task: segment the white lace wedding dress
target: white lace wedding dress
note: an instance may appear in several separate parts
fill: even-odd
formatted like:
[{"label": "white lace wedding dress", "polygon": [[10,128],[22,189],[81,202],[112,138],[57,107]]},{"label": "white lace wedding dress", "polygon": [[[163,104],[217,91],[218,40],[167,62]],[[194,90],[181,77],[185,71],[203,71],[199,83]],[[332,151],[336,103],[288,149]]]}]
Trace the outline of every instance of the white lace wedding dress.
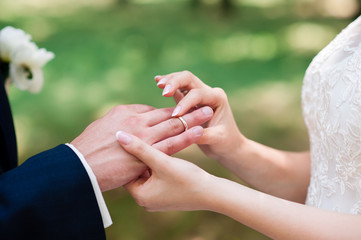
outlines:
[{"label": "white lace wedding dress", "polygon": [[332,42],[315,57],[306,72],[302,93],[303,114],[309,131],[311,148],[311,178],[306,203],[308,205],[329,210],[354,214],[361,214],[361,16],[339,34]]}]

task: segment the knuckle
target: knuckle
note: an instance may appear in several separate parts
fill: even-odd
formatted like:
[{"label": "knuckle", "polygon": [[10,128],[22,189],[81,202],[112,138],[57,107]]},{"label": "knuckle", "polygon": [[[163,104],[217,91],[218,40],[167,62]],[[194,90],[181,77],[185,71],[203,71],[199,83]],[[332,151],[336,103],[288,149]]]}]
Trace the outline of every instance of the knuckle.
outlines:
[{"label": "knuckle", "polygon": [[145,133],[141,131],[142,132],[137,132],[135,135],[139,138],[143,140],[143,141],[146,140],[146,139],[148,135],[148,134]]},{"label": "knuckle", "polygon": [[180,120],[176,119],[177,118],[173,118],[168,121],[169,130],[174,133],[174,132],[178,132],[180,128],[181,124]]},{"label": "knuckle", "polygon": [[107,115],[112,116],[114,116],[124,111],[126,106],[122,105],[118,105],[118,106],[113,107],[108,113]]},{"label": "knuckle", "polygon": [[112,108],[114,109],[111,109],[115,112],[119,112],[124,111],[125,106],[123,105],[118,105]]},{"label": "knuckle", "polygon": [[193,100],[194,101],[198,102],[201,98],[201,93],[199,89],[191,89],[188,94],[188,98]]},{"label": "knuckle", "polygon": [[135,115],[128,117],[126,121],[125,121],[127,125],[134,126],[138,126],[141,122],[141,120],[139,116]]},{"label": "knuckle", "polygon": [[165,142],[165,146],[166,150],[165,148],[165,153],[170,154],[174,153],[175,151],[175,146],[173,142],[169,140],[166,140]]},{"label": "knuckle", "polygon": [[182,70],[182,74],[187,78],[194,78],[195,76],[193,73],[188,70],[184,70],[183,72]]},{"label": "knuckle", "polygon": [[183,70],[182,73],[186,75],[194,75],[188,70]]},{"label": "knuckle", "polygon": [[195,142],[192,134],[185,134],[183,141],[183,143],[185,146],[185,147],[190,145]]},{"label": "knuckle", "polygon": [[195,83],[202,83],[202,85],[205,85],[198,77],[188,70],[185,70],[182,72],[185,77],[191,79],[193,79],[191,80]]},{"label": "knuckle", "polygon": [[153,135],[155,134],[151,134],[147,131],[143,129],[144,130],[138,130],[135,134],[138,138],[145,142],[145,143],[150,144],[154,143],[156,140],[156,136]]},{"label": "knuckle", "polygon": [[137,142],[134,147],[134,151],[136,152],[138,156],[144,156],[146,151],[144,147],[140,144]]},{"label": "knuckle", "polygon": [[213,88],[214,91],[219,94],[225,94],[225,92],[222,88],[218,87]]},{"label": "knuckle", "polygon": [[141,104],[131,104],[133,105],[129,105],[134,109],[135,112],[145,111],[146,110],[151,111],[149,110],[153,110],[156,108],[147,105]]},{"label": "knuckle", "polygon": [[213,90],[216,95],[217,96],[223,98],[221,99],[226,99],[227,97],[226,93],[225,92],[222,88],[216,87],[217,88],[213,88]]}]

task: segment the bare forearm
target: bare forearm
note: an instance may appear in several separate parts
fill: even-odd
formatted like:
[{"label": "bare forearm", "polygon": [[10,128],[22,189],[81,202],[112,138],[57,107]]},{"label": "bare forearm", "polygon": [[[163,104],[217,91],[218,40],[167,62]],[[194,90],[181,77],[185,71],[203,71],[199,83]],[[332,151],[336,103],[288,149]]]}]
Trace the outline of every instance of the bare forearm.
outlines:
[{"label": "bare forearm", "polygon": [[336,239],[361,239],[361,216],[342,214],[314,208],[272,196],[246,187],[231,181],[213,176],[188,161],[171,157],[153,148],[137,138],[123,132],[118,132],[117,136],[120,144],[126,151],[142,161],[151,168],[152,175],[139,178],[129,183],[126,187],[139,204],[150,211],[160,211],[181,210],[185,211],[200,210],[209,210],[226,215],[274,239],[325,239],[329,240]]},{"label": "bare forearm", "polygon": [[246,140],[235,154],[231,158],[225,159],[221,159],[220,162],[236,174],[236,175],[249,184],[263,192],[279,197],[297,202],[304,203],[307,191],[307,187],[309,183],[310,173],[310,159],[309,152],[289,152],[277,150],[263,145],[250,140]]},{"label": "bare forearm", "polygon": [[336,213],[311,207],[274,197],[251,189],[224,179],[214,177],[210,185],[205,202],[206,209],[226,215],[274,239],[326,239],[330,240],[335,239],[360,239],[361,235],[361,216]]}]

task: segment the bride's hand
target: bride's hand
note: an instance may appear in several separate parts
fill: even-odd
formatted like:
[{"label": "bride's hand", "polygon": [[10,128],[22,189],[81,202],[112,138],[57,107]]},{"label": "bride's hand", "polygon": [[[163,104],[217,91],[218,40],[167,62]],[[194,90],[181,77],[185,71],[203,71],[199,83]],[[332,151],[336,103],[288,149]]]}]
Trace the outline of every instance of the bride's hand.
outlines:
[{"label": "bride's hand", "polygon": [[201,146],[200,147],[207,155],[223,162],[231,159],[237,151],[240,151],[242,144],[246,139],[239,131],[234,119],[226,94],[221,88],[212,88],[205,84],[198,78],[189,71],[183,71],[155,77],[158,87],[163,89],[163,96],[169,97],[173,96],[177,104],[172,116],[181,116],[188,112],[189,110],[203,106],[210,106],[214,111],[214,116],[205,126],[204,134],[197,143]]},{"label": "bride's hand", "polygon": [[[209,183],[212,176],[197,166],[190,162],[169,156],[145,143],[135,136],[122,132],[117,132],[117,138],[122,147],[128,152],[146,164],[150,169],[144,174],[137,179],[124,186],[134,198],[139,205],[150,211],[164,211],[181,210],[185,211],[196,210],[203,210],[205,201],[207,201],[206,194],[208,188],[206,187]],[[187,130],[190,131],[199,131],[203,128],[199,126]]]}]

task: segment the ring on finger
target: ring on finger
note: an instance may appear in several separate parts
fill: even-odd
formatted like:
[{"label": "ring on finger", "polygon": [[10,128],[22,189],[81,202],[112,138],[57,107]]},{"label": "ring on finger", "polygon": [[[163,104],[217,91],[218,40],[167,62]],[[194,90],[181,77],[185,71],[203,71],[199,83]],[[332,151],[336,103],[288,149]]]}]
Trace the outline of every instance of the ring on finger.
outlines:
[{"label": "ring on finger", "polygon": [[185,121],[183,117],[177,117],[181,122],[183,125],[185,130],[183,131],[187,131],[189,127],[188,126],[187,122]]}]

